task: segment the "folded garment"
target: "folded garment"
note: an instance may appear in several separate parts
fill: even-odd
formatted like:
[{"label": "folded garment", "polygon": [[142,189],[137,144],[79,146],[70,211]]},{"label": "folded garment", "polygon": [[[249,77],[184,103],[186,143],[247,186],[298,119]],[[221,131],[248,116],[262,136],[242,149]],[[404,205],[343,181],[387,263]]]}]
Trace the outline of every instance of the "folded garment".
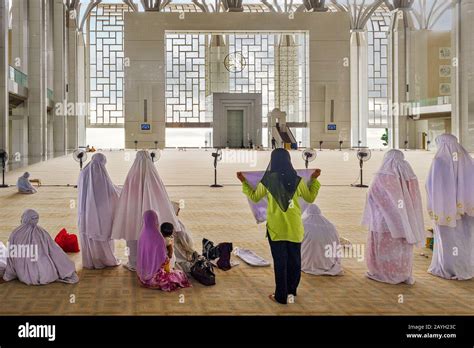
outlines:
[{"label": "folded garment", "polygon": [[233,253],[240,258],[249,265],[257,267],[263,267],[270,266],[270,262],[269,262],[256,254],[252,251],[248,249],[240,248],[238,248],[238,247],[234,249]]},{"label": "folded garment", "polygon": [[55,238],[55,242],[62,248],[64,252],[69,253],[67,252],[76,253],[80,251],[77,236],[73,234],[69,234],[65,228],[63,228],[58,234]]}]

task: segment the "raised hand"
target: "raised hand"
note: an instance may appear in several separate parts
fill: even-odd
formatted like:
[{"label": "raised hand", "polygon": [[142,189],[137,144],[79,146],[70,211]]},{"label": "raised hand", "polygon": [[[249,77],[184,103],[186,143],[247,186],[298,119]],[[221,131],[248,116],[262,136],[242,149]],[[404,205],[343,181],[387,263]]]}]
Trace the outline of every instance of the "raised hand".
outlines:
[{"label": "raised hand", "polygon": [[321,175],[321,169],[316,169],[311,176],[311,178],[316,179]]},{"label": "raised hand", "polygon": [[245,177],[242,172],[237,172],[236,175],[237,173],[237,178],[242,182],[244,182],[246,180]]}]

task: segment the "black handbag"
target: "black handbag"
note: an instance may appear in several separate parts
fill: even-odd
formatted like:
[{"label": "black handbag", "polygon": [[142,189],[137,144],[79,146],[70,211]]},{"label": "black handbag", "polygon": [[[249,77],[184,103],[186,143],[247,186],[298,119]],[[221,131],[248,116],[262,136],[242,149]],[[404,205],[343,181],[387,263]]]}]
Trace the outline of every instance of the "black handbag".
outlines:
[{"label": "black handbag", "polygon": [[191,275],[200,283],[207,286],[216,285],[215,275],[212,264],[203,256],[195,256],[194,262],[191,268]]}]

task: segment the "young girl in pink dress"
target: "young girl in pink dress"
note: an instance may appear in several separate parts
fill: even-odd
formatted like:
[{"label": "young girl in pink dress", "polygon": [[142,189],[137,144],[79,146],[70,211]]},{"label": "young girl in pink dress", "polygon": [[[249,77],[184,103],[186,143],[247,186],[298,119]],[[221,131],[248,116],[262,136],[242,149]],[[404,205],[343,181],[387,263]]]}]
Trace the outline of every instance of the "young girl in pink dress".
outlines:
[{"label": "young girl in pink dress", "polygon": [[179,288],[192,287],[183,271],[173,270],[170,266],[170,259],[167,254],[167,249],[165,240],[159,230],[158,219],[156,212],[152,210],[149,210],[144,213],[143,219],[144,219],[142,231],[138,243],[138,249],[137,272],[140,282],[143,286],[154,289],[159,289],[165,291],[173,291]]}]

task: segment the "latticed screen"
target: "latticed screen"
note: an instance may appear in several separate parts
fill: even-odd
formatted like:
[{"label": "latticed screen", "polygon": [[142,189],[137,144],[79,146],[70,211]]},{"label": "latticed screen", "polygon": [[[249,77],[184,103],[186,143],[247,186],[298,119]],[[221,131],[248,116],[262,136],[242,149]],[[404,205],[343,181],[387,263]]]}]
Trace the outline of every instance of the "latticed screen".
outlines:
[{"label": "latticed screen", "polygon": [[168,34],[166,37],[166,112],[167,122],[204,122],[205,118],[205,103],[206,67],[205,56],[207,39],[207,35],[201,34]]},{"label": "latticed screen", "polygon": [[[188,122],[206,122],[206,64],[209,64],[209,59],[205,53],[210,51],[206,48],[210,41],[210,33],[167,33],[166,38],[166,116],[167,122],[183,123]],[[226,54],[232,54],[237,53],[244,58],[245,62],[243,69],[228,72],[228,78],[222,80],[229,84],[225,89],[231,93],[262,93],[262,116],[265,123],[269,112],[275,107],[277,88],[275,81],[276,49],[281,33],[226,33],[221,35],[225,36]],[[290,121],[305,122],[307,118],[306,98],[307,94],[305,81],[307,77],[306,60],[306,42],[304,33],[293,33],[297,46],[299,69],[296,70],[295,85],[299,92],[299,106],[294,108],[299,114]],[[224,60],[224,56],[220,58]]]},{"label": "latticed screen", "polygon": [[269,111],[273,110],[275,106],[275,55],[274,51],[277,35],[271,34],[238,34],[229,36],[230,52],[241,52],[247,63],[247,65],[241,72],[231,73],[229,81],[230,85],[230,92],[243,93],[251,93],[262,92],[262,115],[265,121]]},{"label": "latticed screen", "polygon": [[390,22],[390,13],[381,11],[377,11],[367,23],[368,53],[368,89],[369,117],[368,121],[370,126],[388,127],[388,38],[387,38]]},{"label": "latticed screen", "polygon": [[90,46],[90,117],[89,121],[90,125],[112,125],[123,126],[124,122],[123,98],[124,88],[124,50],[123,43],[124,23],[123,16],[124,12],[129,11],[129,7],[124,4],[99,4],[92,12],[89,18],[88,23]]}]

